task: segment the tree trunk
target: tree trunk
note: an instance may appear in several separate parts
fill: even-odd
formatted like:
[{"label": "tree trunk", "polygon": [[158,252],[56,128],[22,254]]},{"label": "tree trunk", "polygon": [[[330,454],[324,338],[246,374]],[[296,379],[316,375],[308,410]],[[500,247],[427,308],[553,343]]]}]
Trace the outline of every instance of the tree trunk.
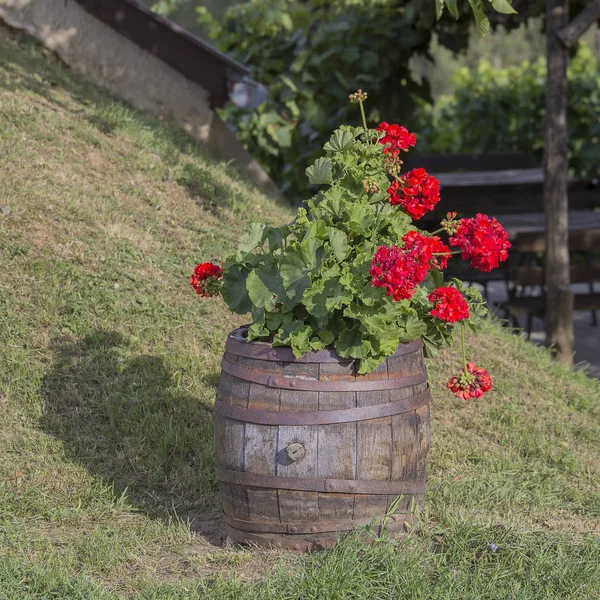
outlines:
[{"label": "tree trunk", "polygon": [[569,0],[546,0],[547,38],[547,64],[545,132],[544,187],[544,204],[546,227],[545,279],[546,285],[546,342],[555,346],[559,361],[569,365],[573,364],[574,337],[573,330],[573,296],[570,285],[570,262],[568,244],[568,196],[567,192],[568,174],[567,151],[567,74],[568,50],[560,41],[557,33],[569,23]]}]

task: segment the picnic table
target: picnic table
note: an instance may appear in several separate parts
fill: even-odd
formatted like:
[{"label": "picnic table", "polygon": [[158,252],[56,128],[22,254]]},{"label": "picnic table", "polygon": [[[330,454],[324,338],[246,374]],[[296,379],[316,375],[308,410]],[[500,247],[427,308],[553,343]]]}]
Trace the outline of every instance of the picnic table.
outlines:
[{"label": "picnic table", "polygon": [[[471,283],[481,284],[486,295],[491,281],[504,281],[507,287],[509,299],[503,305],[506,317],[518,325],[517,315],[525,314],[527,318],[527,331],[531,332],[533,316],[543,317],[545,311],[543,256],[545,249],[545,219],[543,207],[543,170],[536,159],[529,154],[514,154],[486,155],[442,155],[416,156],[405,163],[405,170],[419,166],[424,168],[438,179],[441,189],[441,201],[424,225],[433,231],[448,211],[456,211],[462,216],[471,216],[480,212],[495,216],[507,231],[512,245],[509,262],[489,273],[457,270],[449,273]],[[585,285],[587,292],[582,294],[580,285],[574,296],[574,310],[591,310],[593,324],[598,325],[595,310],[600,310],[600,293],[595,292],[594,283],[600,283],[600,262],[596,251],[600,249],[600,191],[598,179],[570,178],[568,187],[569,201],[569,247],[572,254],[571,282]]]},{"label": "picnic table", "polygon": [[[509,240],[513,241],[517,238],[519,234],[530,233],[537,233],[541,238],[545,231],[545,217],[543,213],[535,212],[529,212],[525,213],[518,213],[497,215],[497,219],[508,233]],[[569,232],[584,232],[588,230],[600,229],[600,210],[573,210],[569,212]],[[542,247],[539,251],[544,251]]]}]

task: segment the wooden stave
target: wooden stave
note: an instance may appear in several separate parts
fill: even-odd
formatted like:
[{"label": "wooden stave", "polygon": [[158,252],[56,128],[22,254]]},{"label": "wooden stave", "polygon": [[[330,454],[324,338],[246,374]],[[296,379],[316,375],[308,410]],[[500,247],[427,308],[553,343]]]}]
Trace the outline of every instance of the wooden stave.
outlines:
[{"label": "wooden stave", "polygon": [[[343,503],[352,505],[351,520],[362,522],[369,517],[381,518],[387,511],[395,495],[341,494],[314,492],[290,491],[283,494],[281,490],[266,488],[251,489],[220,482],[224,513],[232,518],[245,519],[250,524],[256,521],[258,529],[270,523],[284,524],[304,519],[305,522],[331,520],[331,510],[337,515],[344,510]],[[277,534],[235,530],[229,523],[224,526],[232,539],[241,543],[248,542],[266,546],[275,546],[300,550],[332,546],[339,535],[335,532],[322,532],[310,534]],[[418,477],[426,483],[426,470],[429,447],[429,402],[418,409],[397,417],[414,431],[414,452],[421,451],[425,456],[413,460],[410,467],[414,478]],[[290,411],[289,402],[281,402],[282,390],[251,384],[252,389],[248,386],[246,399],[239,393],[225,393],[219,385],[219,400],[245,407],[259,406],[269,412]],[[422,344],[413,344],[411,352],[402,351],[388,358],[377,374],[379,378],[400,373],[407,375],[414,369],[423,368]],[[418,385],[377,395],[351,392],[346,393],[347,398],[328,398],[343,411],[343,403],[349,401],[352,406],[376,405],[391,402],[393,394],[416,395],[423,388]],[[297,392],[303,399],[296,398],[296,405],[302,409],[331,410],[330,406],[319,400],[319,392]],[[412,507],[422,504],[423,494],[405,497],[394,519],[409,523],[413,520]],[[237,463],[230,466],[238,470],[246,469],[247,449],[244,444],[256,434],[256,428],[247,435],[246,428],[252,424],[239,424],[243,431],[240,435],[240,451],[243,455]],[[250,365],[260,365],[261,369],[271,370],[281,368],[287,365],[271,364],[283,362],[263,358],[259,360],[241,356],[240,361],[254,360]],[[265,466],[257,463],[249,466],[252,472],[267,471],[283,480],[291,475],[279,472],[279,465]],[[300,376],[321,375],[314,367],[323,363],[298,362],[296,373]],[[392,417],[362,421],[367,429],[376,426],[393,432]],[[355,373],[349,374],[348,361],[340,364],[340,376],[349,382],[358,379]],[[279,426],[263,426],[271,429],[274,455],[279,448]],[[311,435],[312,444],[318,443],[320,435],[329,444],[331,432],[316,430]],[[330,362],[324,371],[328,378],[335,374],[335,367]],[[355,462],[353,476],[355,480],[360,479],[359,466]],[[304,431],[297,432],[296,437],[303,437],[312,426],[303,426]],[[326,500],[330,503],[329,512],[323,509]],[[304,515],[298,513],[299,507],[307,507]],[[229,346],[225,360],[232,360]],[[394,449],[390,439],[389,453],[393,455]],[[426,428],[420,433],[416,430],[421,424]],[[287,443],[295,436],[288,432]],[[358,423],[351,423],[355,428],[358,437]],[[355,453],[358,439],[353,441]],[[395,476],[403,476],[400,468]],[[215,414],[215,426],[220,418]],[[287,390],[285,394],[293,394],[293,390]],[[218,435],[216,430],[215,443]]]}]

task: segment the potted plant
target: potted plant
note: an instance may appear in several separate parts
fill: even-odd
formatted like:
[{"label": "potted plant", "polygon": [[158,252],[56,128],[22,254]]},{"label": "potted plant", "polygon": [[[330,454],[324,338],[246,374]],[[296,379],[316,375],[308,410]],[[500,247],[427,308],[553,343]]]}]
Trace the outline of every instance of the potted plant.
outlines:
[{"label": "potted plant", "polygon": [[428,234],[414,224],[440,202],[440,183],[422,168],[402,173],[402,155],[416,144],[415,136],[399,125],[381,123],[375,130],[367,127],[363,105],[367,94],[359,90],[349,98],[360,106],[363,127],[341,126],[324,146],[324,155],[305,171],[310,181],[322,188],[298,210],[294,221],[281,227],[253,223],[234,254],[221,265],[206,262],[197,266],[190,281],[200,296],[220,294],[234,313],[251,315],[252,323],[233,332],[228,338],[215,410],[215,446],[217,470],[226,528],[235,540],[303,549],[333,545],[339,533],[359,524],[385,520],[391,529],[403,529],[425,493],[429,439],[429,392],[423,356],[432,357],[459,334],[463,351],[463,368],[448,381],[448,388],[461,399],[479,398],[493,386],[488,371],[466,360],[464,328],[478,331],[486,311],[480,292],[456,279],[445,283],[443,273],[452,254],[459,253],[474,268],[489,272],[507,258],[509,244],[506,232],[496,220],[483,215],[462,219],[450,212],[438,231]]}]

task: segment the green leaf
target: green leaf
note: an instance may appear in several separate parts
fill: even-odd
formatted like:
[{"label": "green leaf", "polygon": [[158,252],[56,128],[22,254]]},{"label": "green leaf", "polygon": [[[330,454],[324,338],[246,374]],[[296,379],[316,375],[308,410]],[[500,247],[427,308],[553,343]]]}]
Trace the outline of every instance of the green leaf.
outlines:
[{"label": "green leaf", "polygon": [[330,345],[334,343],[335,337],[334,333],[328,330],[320,330],[318,334],[318,338],[320,339],[324,346],[325,347],[329,346]]},{"label": "green leaf", "polygon": [[250,269],[238,264],[233,264],[225,268],[223,277],[221,290],[223,298],[232,312],[239,314],[245,314],[251,311],[252,304],[246,288],[246,282]]},{"label": "green leaf", "polygon": [[445,0],[445,5],[447,8],[449,12],[455,19],[459,19],[459,13],[457,5],[457,0]]},{"label": "green leaf", "polygon": [[309,274],[317,267],[319,260],[317,255],[318,241],[312,237],[299,244],[289,245],[284,251],[280,271],[287,297],[296,304],[300,302],[304,293],[310,282]]},{"label": "green leaf", "polygon": [[427,333],[427,327],[425,323],[417,317],[411,315],[406,317],[405,322],[401,325],[401,330],[400,342],[408,342],[421,337]]},{"label": "green leaf", "polygon": [[255,306],[260,308],[264,308],[268,311],[272,311],[276,302],[282,302],[285,297],[285,292],[277,264],[275,263],[269,263],[261,266],[251,272],[246,281],[246,286],[250,299]]},{"label": "green leaf", "polygon": [[486,16],[484,11],[483,4],[483,0],[469,0],[475,19],[479,38],[481,38],[485,36],[489,30],[489,21]]},{"label": "green leaf", "polygon": [[261,246],[264,240],[266,224],[252,223],[248,232],[242,236],[238,249],[238,253],[248,254],[257,248]]},{"label": "green leaf", "polygon": [[270,332],[265,327],[262,323],[256,322],[251,325],[248,329],[248,333],[247,336],[248,340],[258,339],[269,336]]},{"label": "green leaf", "polygon": [[350,329],[346,328],[341,331],[335,345],[335,350],[342,358],[363,358],[369,355],[372,349],[371,342],[363,338],[363,335],[359,328]]},{"label": "green leaf", "polygon": [[330,184],[333,182],[332,167],[331,161],[326,157],[320,157],[311,166],[306,169],[306,175],[308,176],[310,184]]},{"label": "green leaf", "polygon": [[370,233],[370,229],[374,219],[374,215],[365,207],[359,204],[355,204],[351,209],[349,213],[350,219],[348,225],[352,231],[361,235],[366,235]]},{"label": "green leaf", "polygon": [[443,9],[443,0],[435,0],[435,6],[436,18],[438,21],[441,17]]},{"label": "green leaf", "polygon": [[289,342],[293,352],[296,357],[299,358],[311,350],[310,338],[311,338],[313,331],[309,325],[304,325],[294,330],[289,337]]},{"label": "green leaf", "polygon": [[426,277],[422,283],[422,286],[426,289],[428,293],[432,292],[435,289],[443,285],[443,276],[442,272],[437,269],[430,269],[427,274]]},{"label": "green leaf", "polygon": [[517,14],[517,12],[511,5],[507,0],[490,0],[493,7],[497,12],[504,14]]},{"label": "green leaf", "polygon": [[281,227],[276,227],[268,226],[266,229],[266,238],[269,245],[269,249],[271,253],[275,250],[281,248],[283,243],[284,233]]},{"label": "green leaf", "polygon": [[371,356],[364,358],[360,359],[359,365],[358,374],[364,374],[372,372],[376,368],[384,361],[386,357],[385,355],[380,355],[382,356],[372,357]]},{"label": "green leaf", "polygon": [[346,257],[350,249],[347,236],[345,232],[341,230],[328,226],[327,231],[332,250],[338,261],[343,261]]},{"label": "green leaf", "polygon": [[333,311],[352,301],[353,295],[342,287],[337,279],[318,279],[307,289],[303,295],[302,301],[308,312],[317,319],[321,319],[327,316]]},{"label": "green leaf", "polygon": [[332,135],[329,141],[325,144],[324,149],[327,152],[331,152],[335,153],[342,152],[351,148],[354,143],[354,135],[350,131],[337,129]]}]

